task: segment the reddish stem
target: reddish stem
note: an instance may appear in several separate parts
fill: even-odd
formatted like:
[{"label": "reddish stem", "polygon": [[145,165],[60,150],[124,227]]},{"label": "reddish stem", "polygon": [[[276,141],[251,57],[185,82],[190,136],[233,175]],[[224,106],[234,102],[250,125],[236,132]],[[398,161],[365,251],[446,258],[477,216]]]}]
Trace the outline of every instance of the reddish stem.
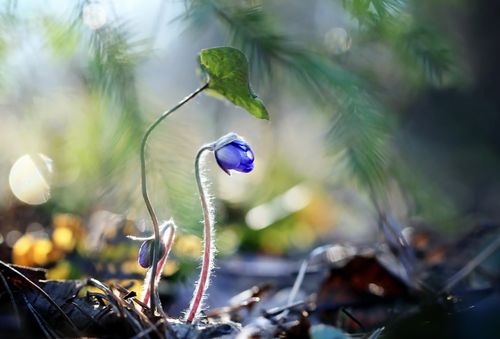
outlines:
[{"label": "reddish stem", "polygon": [[213,252],[214,250],[212,242],[212,219],[211,219],[209,203],[203,188],[200,171],[199,163],[203,152],[207,150],[211,150],[213,146],[204,146],[198,152],[195,163],[195,171],[200,197],[200,199],[204,216],[204,243],[203,241],[204,251],[200,275],[186,318],[186,323],[191,323],[196,317],[201,307],[204,295],[208,286],[211,270],[213,266]]},{"label": "reddish stem", "polygon": [[[151,294],[151,285],[155,285],[155,291],[158,284],[165,264],[172,247],[175,236],[176,226],[172,221],[171,224],[167,226],[164,226],[170,228],[164,232],[168,232],[168,237],[165,242],[162,239],[161,244],[164,246],[165,250],[164,256],[159,260],[155,272],[154,284],[151,283],[151,280],[153,271],[151,267],[147,274],[145,279],[144,284],[145,289],[143,293],[142,301],[144,304],[148,304],[150,300]],[[158,305],[160,309],[162,305]]]}]

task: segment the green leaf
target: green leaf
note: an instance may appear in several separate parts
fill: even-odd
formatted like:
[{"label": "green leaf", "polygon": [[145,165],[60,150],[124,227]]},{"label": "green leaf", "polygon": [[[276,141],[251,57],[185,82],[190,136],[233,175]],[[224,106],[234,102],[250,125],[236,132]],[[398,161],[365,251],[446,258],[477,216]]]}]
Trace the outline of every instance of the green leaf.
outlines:
[{"label": "green leaf", "polygon": [[262,101],[253,92],[249,84],[248,77],[248,71],[249,67],[248,62],[244,54],[237,49],[229,47],[217,47],[203,50],[199,53],[199,61],[201,69],[207,78],[208,82],[207,93],[216,96],[223,97],[238,106],[243,108],[256,117],[262,119],[269,119],[268,113]]}]

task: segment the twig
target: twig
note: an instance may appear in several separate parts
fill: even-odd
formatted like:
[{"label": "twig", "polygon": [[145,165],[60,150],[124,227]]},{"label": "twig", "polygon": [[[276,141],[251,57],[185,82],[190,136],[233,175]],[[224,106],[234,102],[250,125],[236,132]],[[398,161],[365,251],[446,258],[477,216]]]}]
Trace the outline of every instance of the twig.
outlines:
[{"label": "twig", "polygon": [[116,297],[109,287],[108,287],[101,282],[96,279],[92,278],[89,278],[88,281],[89,284],[100,289],[104,292],[106,293],[106,300],[108,300],[112,305],[116,307],[121,317],[125,317],[125,311],[123,307],[119,301],[120,299]]},{"label": "twig", "polygon": [[163,321],[163,319],[162,319],[156,324],[151,324],[153,325],[145,329],[138,333],[133,337],[130,339],[135,339],[142,338],[146,335],[150,335],[148,334],[155,330],[160,337],[161,337],[161,333],[158,331],[158,327]]},{"label": "twig", "polygon": [[341,312],[343,313],[359,326],[363,331],[366,331],[366,329],[359,320],[354,317],[346,308],[342,307],[340,308]]},{"label": "twig", "polygon": [[83,314],[92,322],[96,325],[97,325],[102,328],[103,326],[98,322],[90,315],[84,310],[76,303],[73,301],[70,303]]},{"label": "twig", "polygon": [[[130,308],[131,312],[132,312],[138,316],[138,318],[144,322],[148,328],[152,328],[161,339],[162,336],[160,332],[157,328],[149,319],[144,313],[139,311],[133,306],[133,302],[135,302],[140,305],[143,309],[145,309],[149,310],[149,307],[143,303],[138,299],[135,297],[131,297],[132,303],[132,307]],[[117,289],[120,293],[126,294],[124,298],[124,300],[127,295],[129,295],[136,292],[130,291],[118,284],[113,284],[113,287]]]},{"label": "twig", "polygon": [[498,236],[492,243],[471,260],[461,269],[454,275],[448,280],[445,286],[440,293],[443,293],[448,291],[452,288],[459,282],[468,275],[478,266],[491,255],[500,247],[500,236]]},{"label": "twig", "polygon": [[110,305],[106,305],[95,317],[96,319],[100,319],[102,318],[110,312],[110,309],[113,307]]},{"label": "twig", "polygon": [[383,327],[377,328],[379,329],[374,330],[368,338],[369,339],[378,339],[382,332],[384,331],[385,327],[381,326]]},{"label": "twig", "polygon": [[[305,301],[297,301],[297,302],[281,307],[274,308],[270,310],[264,311],[264,317],[269,318],[267,317],[272,317],[278,314],[284,312],[282,311],[287,311],[294,308],[305,304]],[[280,319],[284,317],[282,316],[281,316]]]}]

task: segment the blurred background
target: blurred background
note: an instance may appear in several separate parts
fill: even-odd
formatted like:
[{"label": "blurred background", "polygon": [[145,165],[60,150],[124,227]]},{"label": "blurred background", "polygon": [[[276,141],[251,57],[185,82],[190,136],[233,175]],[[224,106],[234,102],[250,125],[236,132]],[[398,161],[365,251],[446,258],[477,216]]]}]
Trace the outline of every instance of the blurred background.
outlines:
[{"label": "blurred background", "polygon": [[424,0],[365,0],[259,1],[188,0],[2,1],[0,9],[0,259],[22,265],[49,268],[49,279],[87,277],[140,279],[144,272],[136,263],[138,245],[124,238],[127,234],[142,235],[152,232],[140,191],[139,143],[146,127],[163,112],[200,86],[196,56],[202,48],[227,45],[241,49],[249,58],[252,88],[263,100],[271,116],[270,122],[256,119],[237,107],[201,94],[161,124],[152,135],[148,149],[149,192],[160,219],[175,218],[180,232],[164,275],[188,279],[198,265],[202,217],[193,172],[194,155],[200,146],[232,131],[244,136],[256,153],[255,170],[249,174],[225,175],[210,158],[208,175],[217,208],[217,239],[220,258],[253,255],[302,259],[315,246],[343,241],[370,244],[380,241],[380,216],[390,216],[399,229],[428,228],[450,239],[479,224],[495,222],[499,218],[500,166],[500,115],[498,51],[496,17],[499,7],[496,1]]}]

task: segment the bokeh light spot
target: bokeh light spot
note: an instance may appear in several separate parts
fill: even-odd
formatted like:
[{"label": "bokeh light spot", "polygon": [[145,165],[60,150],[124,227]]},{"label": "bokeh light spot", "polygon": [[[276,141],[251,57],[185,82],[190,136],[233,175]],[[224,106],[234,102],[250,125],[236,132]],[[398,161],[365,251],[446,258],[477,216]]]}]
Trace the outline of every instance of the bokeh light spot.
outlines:
[{"label": "bokeh light spot", "polygon": [[52,236],[55,246],[63,250],[68,252],[72,250],[73,250],[74,247],[76,242],[72,231],[68,228],[63,227],[59,227],[59,228],[54,229]]},{"label": "bokeh light spot", "polygon": [[50,181],[52,174],[52,160],[43,154],[39,153],[40,154],[32,155],[27,154],[18,158],[11,168],[9,176],[9,185],[12,192],[20,201],[30,205],[37,205],[45,203],[50,197]]},{"label": "bokeh light spot", "polygon": [[330,53],[334,54],[341,54],[347,52],[351,47],[351,39],[347,32],[344,28],[338,27],[332,29],[326,33],[324,38],[325,46]]},{"label": "bokeh light spot", "polygon": [[19,265],[29,266],[32,262],[31,257],[32,259],[32,255],[33,245],[35,240],[33,236],[29,234],[26,234],[18,239],[13,246],[12,256],[13,258],[13,263]]},{"label": "bokeh light spot", "polygon": [[91,3],[84,6],[82,14],[84,24],[88,27],[93,30],[97,30],[104,26],[107,22],[107,14],[105,9],[103,5],[99,3]]},{"label": "bokeh light spot", "polygon": [[38,265],[42,265],[42,266],[46,264],[50,261],[50,255],[53,249],[53,245],[51,241],[48,239],[37,239],[34,244],[33,247],[33,259],[34,263]]},{"label": "bokeh light spot", "polygon": [[16,242],[22,235],[23,234],[19,231],[17,230],[13,230],[9,232],[8,232],[5,239],[7,246],[11,247],[12,248]]},{"label": "bokeh light spot", "polygon": [[167,260],[167,261],[163,270],[163,275],[168,276],[170,276],[176,273],[179,269],[179,264],[177,261],[171,260]]},{"label": "bokeh light spot", "polygon": [[179,236],[176,241],[174,245],[174,250],[178,256],[191,257],[195,258],[199,257],[202,251],[202,243],[200,238],[194,235],[185,235],[183,236]]}]

